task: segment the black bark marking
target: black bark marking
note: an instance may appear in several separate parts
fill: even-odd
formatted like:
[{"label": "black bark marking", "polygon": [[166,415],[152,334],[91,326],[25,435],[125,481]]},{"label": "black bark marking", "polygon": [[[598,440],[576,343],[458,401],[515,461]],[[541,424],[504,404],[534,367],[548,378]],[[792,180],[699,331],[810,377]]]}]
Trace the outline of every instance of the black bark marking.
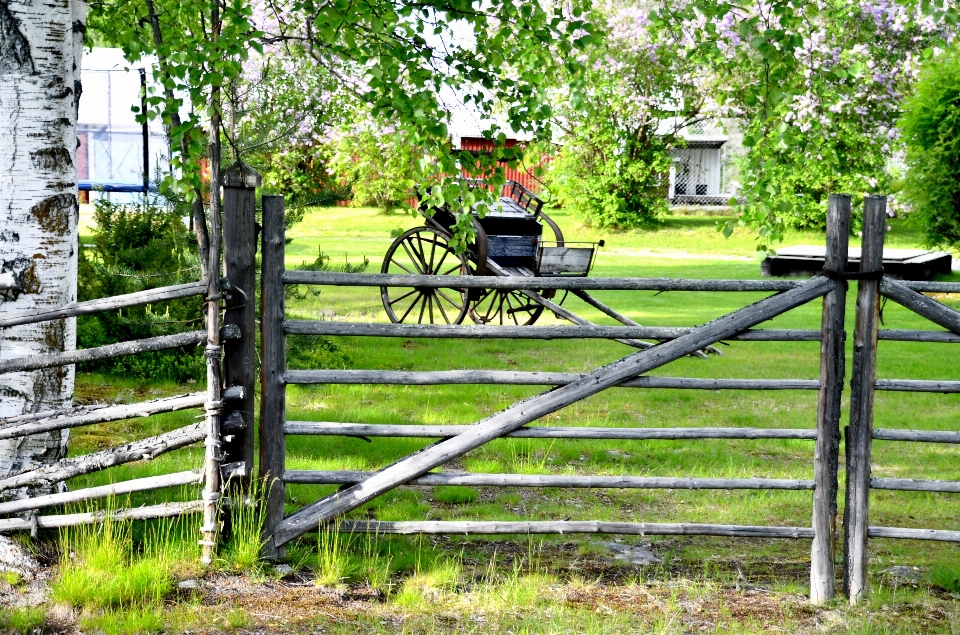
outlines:
[{"label": "black bark marking", "polygon": [[14,243],[19,242],[20,238],[19,233],[8,229],[4,229],[0,234],[0,242],[12,242]]},{"label": "black bark marking", "polygon": [[39,170],[48,171],[55,170],[62,171],[66,171],[73,168],[73,162],[69,152],[64,146],[51,146],[31,153],[31,159],[35,168]]},{"label": "black bark marking", "polygon": [[75,194],[59,194],[47,198],[31,208],[31,212],[37,220],[44,231],[55,236],[65,236],[69,230],[71,215],[74,211],[77,201]]},{"label": "black bark marking", "polygon": [[15,301],[21,293],[37,293],[40,288],[40,283],[35,274],[34,263],[30,258],[21,256],[12,260],[4,260],[0,266],[0,272],[8,272],[12,273],[16,284],[18,288],[4,291],[0,295],[6,300],[11,300]]},{"label": "black bark marking", "polygon": [[21,71],[32,73],[36,72],[28,41],[21,31],[19,21],[10,11],[8,0],[0,0],[0,74],[6,74]]}]

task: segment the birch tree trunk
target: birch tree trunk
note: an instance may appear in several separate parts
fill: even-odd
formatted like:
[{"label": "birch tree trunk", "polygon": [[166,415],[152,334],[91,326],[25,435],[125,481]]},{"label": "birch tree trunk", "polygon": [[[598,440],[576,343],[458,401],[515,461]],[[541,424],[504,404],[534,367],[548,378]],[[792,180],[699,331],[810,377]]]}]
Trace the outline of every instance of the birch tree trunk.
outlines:
[{"label": "birch tree trunk", "polygon": [[[87,8],[83,0],[0,0],[0,288],[0,313],[61,306],[77,299],[77,223],[78,217],[76,147],[77,108],[80,91],[80,64]],[[72,400],[74,373],[73,366],[0,375],[0,418],[70,406]],[[7,359],[75,349],[75,318],[7,328],[0,331],[0,358]],[[65,455],[68,433],[65,429],[24,438],[0,441],[0,476],[57,460]],[[21,497],[26,493],[22,490],[6,497]]]}]

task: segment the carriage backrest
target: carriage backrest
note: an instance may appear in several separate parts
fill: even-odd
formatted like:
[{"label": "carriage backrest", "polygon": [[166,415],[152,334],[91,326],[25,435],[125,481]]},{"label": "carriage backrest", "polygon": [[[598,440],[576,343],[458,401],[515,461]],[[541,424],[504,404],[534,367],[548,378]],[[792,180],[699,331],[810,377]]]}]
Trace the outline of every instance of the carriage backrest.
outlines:
[{"label": "carriage backrest", "polygon": [[532,192],[516,181],[507,181],[503,189],[501,196],[512,200],[516,202],[527,211],[532,214],[539,214],[543,206],[543,201]]}]

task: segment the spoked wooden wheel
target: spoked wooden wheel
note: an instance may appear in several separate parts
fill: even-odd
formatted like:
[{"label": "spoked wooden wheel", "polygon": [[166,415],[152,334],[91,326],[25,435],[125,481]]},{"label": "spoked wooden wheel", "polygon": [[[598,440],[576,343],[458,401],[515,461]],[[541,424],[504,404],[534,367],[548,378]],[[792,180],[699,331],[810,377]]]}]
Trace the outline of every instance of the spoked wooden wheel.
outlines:
[{"label": "spoked wooden wheel", "polygon": [[520,326],[534,324],[545,308],[517,290],[497,290],[485,289],[473,304],[470,310],[471,319],[480,324],[516,325]]},{"label": "spoked wooden wheel", "polygon": [[[456,254],[449,242],[450,235],[431,227],[418,227],[406,231],[394,241],[387,252],[380,273],[407,275],[470,275],[469,263],[465,254]],[[393,323],[418,323],[461,324],[469,308],[466,289],[410,287],[381,287],[382,302],[388,316]]]}]

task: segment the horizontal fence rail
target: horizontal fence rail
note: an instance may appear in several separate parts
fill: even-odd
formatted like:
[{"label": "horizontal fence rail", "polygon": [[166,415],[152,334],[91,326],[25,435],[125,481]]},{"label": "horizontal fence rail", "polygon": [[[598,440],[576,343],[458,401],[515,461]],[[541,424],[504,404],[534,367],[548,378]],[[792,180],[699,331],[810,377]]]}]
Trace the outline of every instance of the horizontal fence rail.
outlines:
[{"label": "horizontal fence rail", "polygon": [[890,380],[880,379],[875,381],[875,389],[885,391],[916,392],[955,393],[960,392],[960,381],[918,380],[908,380],[896,379]]},{"label": "horizontal fence rail", "polygon": [[8,418],[0,421],[0,440],[8,439],[50,431],[149,416],[155,414],[179,411],[203,406],[206,400],[206,394],[200,392],[133,404],[114,406],[97,405],[93,406],[85,406],[61,413],[47,412]]},{"label": "horizontal fence rail", "polygon": [[[467,288],[548,290],[621,290],[644,291],[707,291],[730,292],[776,292],[789,290],[802,284],[803,280],[711,280],[656,278],[532,278],[489,276],[430,276],[422,275],[362,274],[285,270],[282,275],[282,283],[290,285],[310,285],[382,287]],[[901,285],[917,292],[946,293],[960,293],[960,283],[912,281],[897,281]]]},{"label": "horizontal fence rail", "polygon": [[[573,373],[471,370],[457,371],[386,371],[364,370],[287,370],[282,377],[286,384],[377,384],[400,385],[516,385],[539,386],[559,386],[571,384],[582,379],[584,375]],[[615,387],[628,388],[662,388],[708,390],[819,390],[819,381],[794,379],[775,380],[755,379],[724,379],[657,377],[640,376],[620,383]]]},{"label": "horizontal fence rail", "polygon": [[939,343],[960,343],[960,335],[947,331],[913,330],[887,329],[879,329],[878,334],[878,340],[895,341],[907,341]]},{"label": "horizontal fence rail", "polygon": [[[197,443],[206,437],[207,432],[205,422],[198,422],[163,434],[92,453],[63,459],[55,463],[45,465],[0,479],[0,492],[30,485],[40,485],[63,481],[82,475],[137,461],[149,461],[163,454]],[[238,427],[232,426],[226,429],[231,432],[236,431]],[[239,423],[235,418],[232,423]]]},{"label": "horizontal fence rail", "polygon": [[61,307],[12,313],[0,316],[0,328],[91,314],[105,311],[138,306],[187,297],[200,296],[206,292],[207,286],[204,281],[151,289],[134,293],[70,304]]},{"label": "horizontal fence rail", "polygon": [[141,520],[163,518],[168,518],[201,511],[203,504],[203,500],[184,502],[170,502],[154,505],[111,511],[103,511],[37,516],[27,519],[18,518],[0,519],[0,532],[23,531],[30,531],[40,529],[52,529],[101,523],[108,520],[119,521]]},{"label": "horizontal fence rail", "polygon": [[[285,384],[422,385],[500,385],[555,386],[567,385],[581,379],[583,375],[571,373],[479,370],[445,371],[322,370],[287,370],[283,376]],[[690,389],[695,390],[819,390],[819,380],[793,379],[722,379],[642,376],[622,383],[616,387],[627,388]],[[875,380],[875,389],[881,391],[955,393],[960,393],[960,381],[914,380],[881,380]]]},{"label": "horizontal fence rail", "polygon": [[[539,326],[443,325],[417,324],[358,323],[297,320],[286,320],[284,324],[284,334],[339,336],[365,336],[415,338],[510,339],[618,339],[637,338],[663,340],[670,340],[689,333],[693,329],[685,328],[629,326]],[[739,341],[820,341],[820,331],[808,330],[752,329],[728,338]]]},{"label": "horizontal fence rail", "polygon": [[[193,345],[197,345],[206,341],[207,333],[203,331],[193,331],[169,335],[128,341],[87,349],[81,349],[46,355],[39,355],[0,361],[0,374],[5,373],[36,370],[58,366],[68,365],[132,355]],[[239,330],[235,327],[225,327],[221,330],[220,337],[227,340],[239,338]]]},{"label": "horizontal fence rail", "polygon": [[[601,428],[579,427],[524,427],[503,436],[514,438],[588,439],[627,440],[676,440],[699,439],[791,439],[816,440],[816,430],[810,429],[707,428]],[[445,438],[458,435],[468,430],[470,426],[445,425],[402,425],[288,421],[284,427],[284,433],[290,435],[313,435],[367,437]]]},{"label": "horizontal fence rail", "polygon": [[683,523],[639,523],[596,521],[342,521],[339,526],[342,531],[375,534],[490,534],[515,535],[538,534],[601,534],[646,536],[661,535],[687,536],[691,535],[756,538],[813,539],[814,529],[803,527],[751,526]]},{"label": "horizontal fence rail", "polygon": [[882,527],[869,527],[867,535],[871,538],[880,538],[903,539],[921,540],[960,543],[960,531],[925,529]]},{"label": "horizontal fence rail", "polygon": [[956,431],[936,431],[914,430],[878,429],[873,430],[873,440],[912,442],[947,443],[960,444],[960,432]]},{"label": "horizontal fence rail", "polygon": [[0,503],[0,514],[10,514],[52,506],[86,501],[145,491],[191,484],[198,484],[202,482],[203,474],[199,471],[185,471],[158,476],[134,479],[108,485],[86,488],[77,490],[10,501]]},{"label": "horizontal fence rail", "polygon": [[39,355],[0,361],[0,373],[5,373],[34,370],[106,359],[199,344],[206,341],[206,331],[194,331],[183,333],[129,341],[87,349],[82,349],[47,355]]},{"label": "horizontal fence rail", "polygon": [[[719,489],[813,490],[814,484],[813,480],[788,479],[659,477],[556,475],[468,473],[429,473],[412,480],[410,484],[438,486],[468,485],[473,486],[518,487],[604,488],[627,489]],[[370,477],[374,472],[350,471],[346,470],[334,471],[287,470],[283,476],[284,482],[292,484],[328,484],[351,485]]]},{"label": "horizontal fence rail", "polygon": [[945,282],[923,281],[915,281],[897,280],[897,284],[917,292],[926,293],[960,293],[960,282]]},{"label": "horizontal fence rail", "polygon": [[952,481],[909,479],[881,478],[872,478],[870,484],[871,488],[876,489],[906,491],[920,491],[950,493],[960,493],[960,481]]},{"label": "horizontal fence rail", "polygon": [[655,278],[598,278],[550,277],[456,276],[374,274],[362,274],[285,270],[282,275],[282,283],[290,285],[304,284],[338,286],[383,287],[462,288],[547,290],[623,290],[646,291],[716,291],[739,292],[775,292],[786,291],[800,286],[804,281],[794,280],[710,280]]},{"label": "horizontal fence rail", "polygon": [[[285,320],[283,327],[285,334],[336,336],[364,336],[413,338],[506,339],[531,339],[542,340],[565,339],[620,339],[633,338],[663,340],[669,340],[691,332],[690,328],[674,327],[612,326],[538,326],[446,325],[418,324],[362,323],[304,320]],[[752,329],[728,338],[729,341],[820,341],[821,331],[796,329]],[[946,343],[960,343],[960,336],[947,331],[883,329],[879,331],[879,340],[895,341]]]}]

